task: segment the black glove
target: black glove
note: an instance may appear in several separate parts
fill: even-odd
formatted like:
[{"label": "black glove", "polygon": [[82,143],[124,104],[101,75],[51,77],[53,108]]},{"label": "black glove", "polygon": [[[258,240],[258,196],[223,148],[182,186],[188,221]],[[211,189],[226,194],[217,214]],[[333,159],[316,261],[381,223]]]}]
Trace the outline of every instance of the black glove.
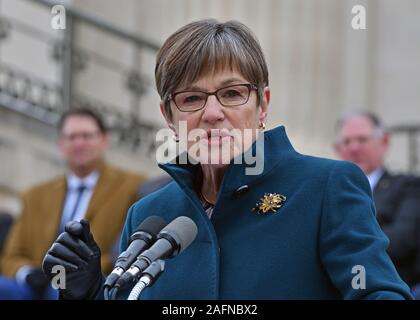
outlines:
[{"label": "black glove", "polygon": [[25,279],[27,284],[30,286],[34,294],[34,299],[43,299],[47,288],[49,283],[48,279],[44,273],[40,268],[34,268],[30,270]]},{"label": "black glove", "polygon": [[52,273],[52,268],[56,265],[62,265],[65,269],[65,289],[59,289],[60,293],[60,298],[71,300],[86,299],[93,299],[100,288],[102,276],[101,271],[101,255],[100,250],[93,237],[90,230],[88,221],[82,220],[80,222],[74,221],[68,222],[65,226],[65,232],[61,233],[51,247],[44,258],[43,265],[43,269],[48,278],[51,279],[57,274]]}]

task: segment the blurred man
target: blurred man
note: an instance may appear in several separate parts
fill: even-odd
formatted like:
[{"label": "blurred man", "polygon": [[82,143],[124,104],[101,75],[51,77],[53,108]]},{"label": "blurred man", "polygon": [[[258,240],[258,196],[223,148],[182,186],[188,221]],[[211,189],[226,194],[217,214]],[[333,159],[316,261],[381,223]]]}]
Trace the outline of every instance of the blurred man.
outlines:
[{"label": "blurred man", "polygon": [[420,281],[420,273],[416,264],[416,255],[420,253],[418,228],[420,217],[420,181],[414,177],[407,175],[391,175],[384,166],[384,160],[389,147],[389,138],[378,118],[373,114],[366,112],[357,112],[346,116],[339,120],[337,126],[337,136],[334,148],[341,159],[354,162],[362,169],[367,176],[373,193],[377,214],[377,218],[381,227],[390,240],[388,252],[401,276],[408,284],[412,286]]},{"label": "blurred man", "polygon": [[47,182],[33,188],[23,195],[23,211],[9,234],[1,261],[0,299],[50,299],[56,297],[56,293],[49,284],[41,269],[42,259],[58,234],[62,232],[66,223],[71,220],[79,220],[83,218],[89,221],[93,233],[102,253],[102,270],[109,273],[112,267],[110,253],[121,232],[127,210],[136,199],[138,189],[144,178],[138,175],[121,170],[106,164],[103,158],[109,142],[106,128],[100,116],[88,109],[73,109],[63,115],[59,123],[59,133],[58,146],[67,164],[68,170],[66,175]]}]

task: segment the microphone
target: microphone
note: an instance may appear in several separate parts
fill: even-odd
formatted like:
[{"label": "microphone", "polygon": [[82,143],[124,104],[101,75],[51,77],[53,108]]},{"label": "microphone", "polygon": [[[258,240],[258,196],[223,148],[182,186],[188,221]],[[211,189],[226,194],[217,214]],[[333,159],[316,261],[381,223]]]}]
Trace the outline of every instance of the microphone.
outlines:
[{"label": "microphone", "polygon": [[129,245],[127,249],[122,253],[121,253],[116,262],[113,271],[109,275],[105,281],[104,286],[108,287],[112,287],[118,279],[131,265],[134,262],[141,252],[150,247],[155,241],[158,233],[167,223],[160,217],[156,216],[149,216],[139,225],[135,232],[131,235]]},{"label": "microphone", "polygon": [[130,293],[127,300],[137,300],[141,293],[146,287],[150,286],[154,283],[164,270],[165,261],[158,259],[152,263],[143,271],[142,275],[139,280]]},{"label": "microphone", "polygon": [[157,237],[157,241],[147,250],[142,253],[133,264],[118,280],[115,287],[119,288],[123,288],[132,282],[136,280],[149,265],[158,259],[163,259],[172,258],[176,256],[188,247],[192,243],[196,236],[198,231],[197,227],[193,220],[185,216],[180,216],[174,220],[161,230]]}]

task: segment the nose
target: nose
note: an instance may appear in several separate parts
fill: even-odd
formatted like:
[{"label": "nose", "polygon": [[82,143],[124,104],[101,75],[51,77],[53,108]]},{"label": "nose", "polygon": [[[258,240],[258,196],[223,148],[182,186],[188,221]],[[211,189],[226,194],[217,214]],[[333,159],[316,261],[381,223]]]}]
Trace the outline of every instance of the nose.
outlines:
[{"label": "nose", "polygon": [[352,140],[348,145],[346,149],[348,154],[352,157],[357,157],[361,154],[362,150],[361,144],[356,140]]},{"label": "nose", "polygon": [[74,148],[78,148],[83,147],[85,146],[88,140],[87,138],[82,135],[75,135],[72,139],[71,143]]},{"label": "nose", "polygon": [[357,139],[353,139],[349,141],[347,148],[352,151],[358,150],[360,147],[360,143]]},{"label": "nose", "polygon": [[223,107],[217,99],[215,95],[212,95],[208,97],[204,110],[202,117],[202,121],[212,124],[218,121],[222,121],[223,120],[225,116],[223,111]]}]

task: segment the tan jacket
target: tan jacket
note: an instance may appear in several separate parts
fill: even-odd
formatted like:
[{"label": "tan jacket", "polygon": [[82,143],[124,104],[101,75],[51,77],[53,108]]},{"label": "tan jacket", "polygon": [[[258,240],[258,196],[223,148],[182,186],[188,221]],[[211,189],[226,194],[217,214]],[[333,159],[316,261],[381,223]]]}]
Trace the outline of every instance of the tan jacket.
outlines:
[{"label": "tan jacket", "polygon": [[[23,195],[23,212],[12,227],[6,242],[0,263],[0,271],[4,276],[14,277],[19,268],[26,265],[41,267],[44,256],[57,237],[62,213],[67,186],[66,177],[61,177],[33,188]],[[127,211],[136,200],[139,187],[144,180],[144,177],[115,168],[108,165],[103,165],[100,171],[100,177],[95,188],[86,213],[85,217],[90,223],[91,231],[102,252],[102,271],[106,273],[112,269],[110,251],[118,239],[123,227]]]}]

